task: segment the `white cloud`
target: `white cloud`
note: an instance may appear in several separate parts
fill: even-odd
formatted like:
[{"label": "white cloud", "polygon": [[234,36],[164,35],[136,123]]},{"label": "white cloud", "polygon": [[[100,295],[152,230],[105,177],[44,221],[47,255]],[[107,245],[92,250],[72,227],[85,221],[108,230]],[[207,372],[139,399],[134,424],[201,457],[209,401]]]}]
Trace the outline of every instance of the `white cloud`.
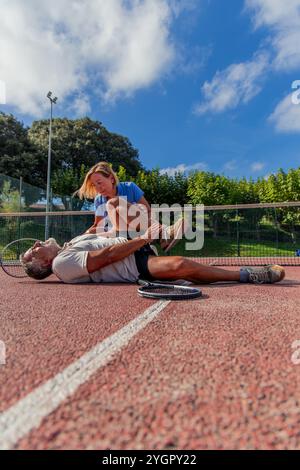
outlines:
[{"label": "white cloud", "polygon": [[277,106],[274,111],[269,118],[269,120],[275,127],[277,131],[287,133],[300,133],[300,104],[293,104],[293,93],[291,93],[282,100]]},{"label": "white cloud", "polygon": [[235,160],[231,160],[227,162],[224,165],[223,169],[227,171],[233,171],[237,169],[238,168],[237,163],[237,161]]},{"label": "white cloud", "polygon": [[[103,100],[112,101],[119,97],[128,96],[138,90],[150,85],[165,75],[176,59],[175,47],[171,35],[172,22],[185,10],[191,11],[199,0],[52,0],[48,2],[37,0],[2,0],[0,8],[0,80],[5,81],[7,89],[7,104],[14,106],[23,113],[41,117],[48,105],[45,95],[50,89],[58,95],[60,104],[70,96],[82,96],[87,85]],[[88,106],[87,100],[78,99],[75,108],[86,110]]]},{"label": "white cloud", "polygon": [[269,60],[268,54],[264,52],[260,52],[255,55],[251,61],[231,65],[225,70],[217,72],[211,82],[205,82],[202,88],[203,101],[195,107],[195,114],[203,114],[208,112],[215,113],[220,113],[236,107],[241,103],[247,103],[261,91],[263,79],[268,66]]},{"label": "white cloud", "polygon": [[194,75],[199,74],[200,70],[205,68],[209,58],[212,55],[213,49],[212,45],[210,45],[203,47],[197,45],[193,47],[190,45],[186,47],[177,48],[177,62],[181,72],[186,75]]},{"label": "white cloud", "polygon": [[177,173],[190,173],[188,172],[199,170],[199,171],[206,170],[207,168],[207,164],[203,162],[198,162],[200,163],[192,164],[193,165],[180,164],[175,167],[171,167],[165,168],[160,170],[160,174],[167,174],[170,176],[174,176],[176,172]]},{"label": "white cloud", "polygon": [[277,69],[282,70],[290,70],[298,68],[300,65],[300,0],[290,0],[286,1],[280,0],[246,0],[246,8],[254,13],[254,20],[256,28],[263,26],[269,27],[271,35],[270,38],[275,54],[275,58],[273,66]]},{"label": "white cloud", "polygon": [[[290,0],[287,2],[280,0],[246,0],[246,6],[248,10],[254,12],[254,20],[256,28],[261,27],[269,27],[270,35],[269,39],[274,51],[274,59],[272,63],[272,68],[276,71],[288,71],[300,69],[300,0]],[[292,94],[285,97],[277,106],[269,118],[269,122],[271,122],[279,132],[300,132],[300,106],[293,103],[293,97],[296,96]]]},{"label": "white cloud", "polygon": [[75,97],[71,107],[75,114],[80,117],[83,116],[87,115],[91,110],[91,106],[89,98],[87,95],[82,94],[76,97]]},{"label": "white cloud", "polygon": [[254,162],[251,166],[251,170],[254,172],[258,172],[262,170],[265,166],[265,164],[260,162]]},{"label": "white cloud", "polygon": [[181,14],[184,10],[191,11],[195,11],[195,10],[199,5],[199,0],[171,0],[169,3],[171,8],[173,11],[177,16]]},{"label": "white cloud", "polygon": [[6,102],[6,89],[5,82],[4,82],[0,80],[0,104],[5,104]]},{"label": "white cloud", "polygon": [[[217,72],[211,82],[206,82],[202,88],[203,101],[195,107],[196,114],[203,114],[208,112],[219,113],[235,108],[239,105],[248,102],[261,91],[263,81],[268,70],[279,71],[297,70],[300,66],[300,0],[290,0],[286,2],[282,0],[245,0],[246,11],[253,14],[255,28],[266,27],[269,32],[268,40],[264,42],[263,46],[251,61],[238,64],[232,64],[227,69]],[[297,113],[294,109],[292,114]]]}]

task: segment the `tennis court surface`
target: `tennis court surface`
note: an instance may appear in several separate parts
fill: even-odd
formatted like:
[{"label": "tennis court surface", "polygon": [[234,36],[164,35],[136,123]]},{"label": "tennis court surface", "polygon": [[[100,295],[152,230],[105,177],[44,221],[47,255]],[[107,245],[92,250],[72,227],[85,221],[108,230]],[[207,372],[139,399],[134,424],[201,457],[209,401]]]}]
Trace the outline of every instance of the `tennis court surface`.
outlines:
[{"label": "tennis court surface", "polygon": [[36,282],[28,279],[13,279],[1,273],[1,308],[0,337],[6,346],[6,364],[0,366],[0,447],[24,449],[161,449],[300,448],[299,421],[300,368],[292,360],[294,340],[300,340],[299,302],[300,270],[296,267],[288,267],[286,280],[280,285],[263,285],[219,284],[201,287],[205,296],[200,300],[177,302],[158,302],[137,297],[135,285],[63,285],[53,276],[47,281]]},{"label": "tennis court surface", "polygon": [[[274,207],[242,213],[242,209],[229,209],[222,213],[216,209],[205,215],[206,243],[201,254],[191,253],[192,257],[207,263],[238,265],[248,261],[252,264],[283,260],[286,267],[286,278],[282,283],[274,285],[220,284],[200,286],[204,298],[189,301],[175,302],[157,301],[138,297],[136,285],[109,284],[103,285],[64,285],[52,276],[43,281],[11,278],[0,272],[0,387],[0,449],[300,449],[300,443],[300,367],[299,362],[300,320],[300,272],[297,252],[299,235],[298,206],[292,208]],[[0,232],[2,246],[20,235],[43,239],[45,224],[42,215],[1,217]],[[51,235],[66,240],[79,233],[88,225],[91,214],[76,216],[55,214],[50,221]],[[174,252],[182,254],[180,242]],[[226,269],[239,269],[229,265]]]}]

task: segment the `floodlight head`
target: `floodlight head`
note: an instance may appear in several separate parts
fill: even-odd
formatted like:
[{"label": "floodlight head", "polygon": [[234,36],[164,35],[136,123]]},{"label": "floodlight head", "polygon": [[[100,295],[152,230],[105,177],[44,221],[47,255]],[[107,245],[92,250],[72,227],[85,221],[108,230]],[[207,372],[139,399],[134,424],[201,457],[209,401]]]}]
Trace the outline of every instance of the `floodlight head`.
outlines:
[{"label": "floodlight head", "polygon": [[53,103],[56,103],[58,98],[56,96],[53,100]]},{"label": "floodlight head", "polygon": [[52,95],[52,93],[50,90],[47,95],[48,98],[50,99]]}]

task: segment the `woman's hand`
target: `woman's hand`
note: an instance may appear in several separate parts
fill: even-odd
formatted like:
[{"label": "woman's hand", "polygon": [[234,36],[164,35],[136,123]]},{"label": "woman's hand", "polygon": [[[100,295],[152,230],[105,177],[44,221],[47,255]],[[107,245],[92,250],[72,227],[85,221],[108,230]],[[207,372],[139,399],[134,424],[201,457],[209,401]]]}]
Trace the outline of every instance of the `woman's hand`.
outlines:
[{"label": "woman's hand", "polygon": [[148,228],[144,234],[139,238],[146,240],[150,243],[151,241],[159,239],[159,236],[162,230],[162,226],[158,222],[154,221]]}]

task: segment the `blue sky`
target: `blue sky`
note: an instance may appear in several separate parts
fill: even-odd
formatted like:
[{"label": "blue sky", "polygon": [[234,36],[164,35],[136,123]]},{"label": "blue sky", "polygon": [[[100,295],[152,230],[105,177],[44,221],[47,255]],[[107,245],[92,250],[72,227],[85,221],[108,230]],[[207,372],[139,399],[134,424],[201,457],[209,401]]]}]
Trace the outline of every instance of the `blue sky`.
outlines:
[{"label": "blue sky", "polygon": [[[11,0],[4,3],[1,19],[0,78],[6,89],[6,103],[0,106],[1,111],[11,112],[28,125],[34,120],[48,116],[48,105],[45,95],[50,88],[60,99],[54,111],[56,116],[79,117],[87,115],[100,121],[111,131],[126,135],[139,151],[141,161],[146,168],[159,167],[170,174],[177,170],[187,171],[198,168],[225,174],[232,177],[252,177],[265,176],[281,168],[300,167],[300,104],[292,100],[292,83],[300,78],[300,0],[291,0],[286,5],[280,0],[129,0],[83,0],[79,3],[75,0],[64,0],[49,2]],[[20,34],[15,34],[16,25]]]}]

